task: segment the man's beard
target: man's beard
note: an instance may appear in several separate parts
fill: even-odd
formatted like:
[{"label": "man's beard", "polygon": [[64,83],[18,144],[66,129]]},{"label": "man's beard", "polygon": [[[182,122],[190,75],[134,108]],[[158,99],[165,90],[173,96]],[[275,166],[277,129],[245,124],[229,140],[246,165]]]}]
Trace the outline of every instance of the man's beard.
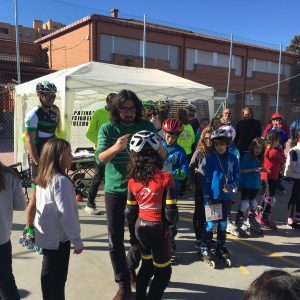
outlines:
[{"label": "man's beard", "polygon": [[122,122],[126,124],[132,124],[134,122],[134,118],[132,117],[126,117],[122,119]]}]

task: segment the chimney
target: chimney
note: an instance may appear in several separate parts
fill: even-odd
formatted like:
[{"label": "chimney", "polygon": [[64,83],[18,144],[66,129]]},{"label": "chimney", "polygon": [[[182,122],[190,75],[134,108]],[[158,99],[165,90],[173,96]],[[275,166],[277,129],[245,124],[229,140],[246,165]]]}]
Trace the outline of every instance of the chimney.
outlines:
[{"label": "chimney", "polygon": [[116,18],[118,18],[118,14],[119,10],[115,8],[114,8],[110,10],[111,16],[111,17]]},{"label": "chimney", "polygon": [[33,20],[33,28],[36,29],[42,29],[43,25],[42,21],[38,20]]}]

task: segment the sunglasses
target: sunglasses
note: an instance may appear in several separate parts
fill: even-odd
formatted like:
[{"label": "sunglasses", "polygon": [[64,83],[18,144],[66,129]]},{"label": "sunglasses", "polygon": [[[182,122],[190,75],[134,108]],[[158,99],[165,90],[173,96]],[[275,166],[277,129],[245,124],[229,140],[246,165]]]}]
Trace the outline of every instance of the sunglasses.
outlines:
[{"label": "sunglasses", "polygon": [[56,98],[56,95],[54,94],[43,94],[43,97],[48,100],[51,100]]},{"label": "sunglasses", "polygon": [[170,136],[168,137],[177,138],[180,134],[176,132],[177,133],[173,132],[165,132]]}]

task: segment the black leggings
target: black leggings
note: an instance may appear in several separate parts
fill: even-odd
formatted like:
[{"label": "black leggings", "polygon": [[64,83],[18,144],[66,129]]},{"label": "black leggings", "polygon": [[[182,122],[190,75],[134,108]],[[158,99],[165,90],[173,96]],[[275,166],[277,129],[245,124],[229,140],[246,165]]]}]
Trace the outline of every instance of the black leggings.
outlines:
[{"label": "black leggings", "polygon": [[291,196],[288,205],[288,216],[289,218],[293,218],[294,217],[295,207],[297,213],[300,214],[300,179],[293,179],[293,182],[294,180]]},{"label": "black leggings", "polygon": [[[272,180],[270,179],[267,181],[269,188],[267,191],[267,184],[266,187],[266,192],[269,197],[274,197],[279,183],[279,180]],[[262,218],[268,218],[268,217],[271,213],[271,205],[270,203],[266,203],[263,198],[261,205],[262,209]]]},{"label": "black leggings", "polygon": [[196,189],[194,197],[195,203],[195,207],[193,217],[193,224],[195,235],[197,240],[200,240],[202,236],[204,228],[205,220],[206,222],[205,215],[205,211],[203,199],[203,194],[202,190],[197,190],[197,186]]},{"label": "black leggings", "polygon": [[43,299],[46,300],[65,300],[65,283],[67,279],[68,270],[70,253],[70,243],[68,240],[67,242],[61,243],[58,250],[51,250],[43,249],[43,258],[41,274],[41,280]]},{"label": "black leggings", "polygon": [[19,300],[20,298],[16,285],[13,273],[12,272],[12,249],[11,242],[9,239],[9,241],[1,245],[0,246],[0,299],[7,300]]},{"label": "black leggings", "polygon": [[136,291],[136,300],[146,300],[146,293],[149,282],[153,275],[154,276],[149,289],[148,300],[157,300],[161,299],[171,277],[172,270],[170,265],[162,268],[160,267],[154,267],[152,259],[142,259],[142,263],[141,267],[137,276]]}]

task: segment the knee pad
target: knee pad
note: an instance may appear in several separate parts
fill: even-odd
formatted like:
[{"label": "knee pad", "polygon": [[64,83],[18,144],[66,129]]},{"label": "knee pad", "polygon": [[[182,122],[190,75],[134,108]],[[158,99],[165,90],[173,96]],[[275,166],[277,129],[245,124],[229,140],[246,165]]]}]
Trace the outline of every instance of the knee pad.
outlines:
[{"label": "knee pad", "polygon": [[227,225],[227,220],[221,220],[219,223],[219,230],[222,231],[226,231]]},{"label": "knee pad", "polygon": [[249,207],[249,201],[248,199],[246,200],[241,200],[239,207],[239,208],[243,213],[246,212]]},{"label": "knee pad", "polygon": [[257,208],[258,204],[256,199],[252,199],[254,200],[250,200],[250,204],[251,210],[255,210]]},{"label": "knee pad", "polygon": [[208,221],[206,224],[206,231],[209,232],[213,232],[216,225],[216,223],[212,221]]}]

